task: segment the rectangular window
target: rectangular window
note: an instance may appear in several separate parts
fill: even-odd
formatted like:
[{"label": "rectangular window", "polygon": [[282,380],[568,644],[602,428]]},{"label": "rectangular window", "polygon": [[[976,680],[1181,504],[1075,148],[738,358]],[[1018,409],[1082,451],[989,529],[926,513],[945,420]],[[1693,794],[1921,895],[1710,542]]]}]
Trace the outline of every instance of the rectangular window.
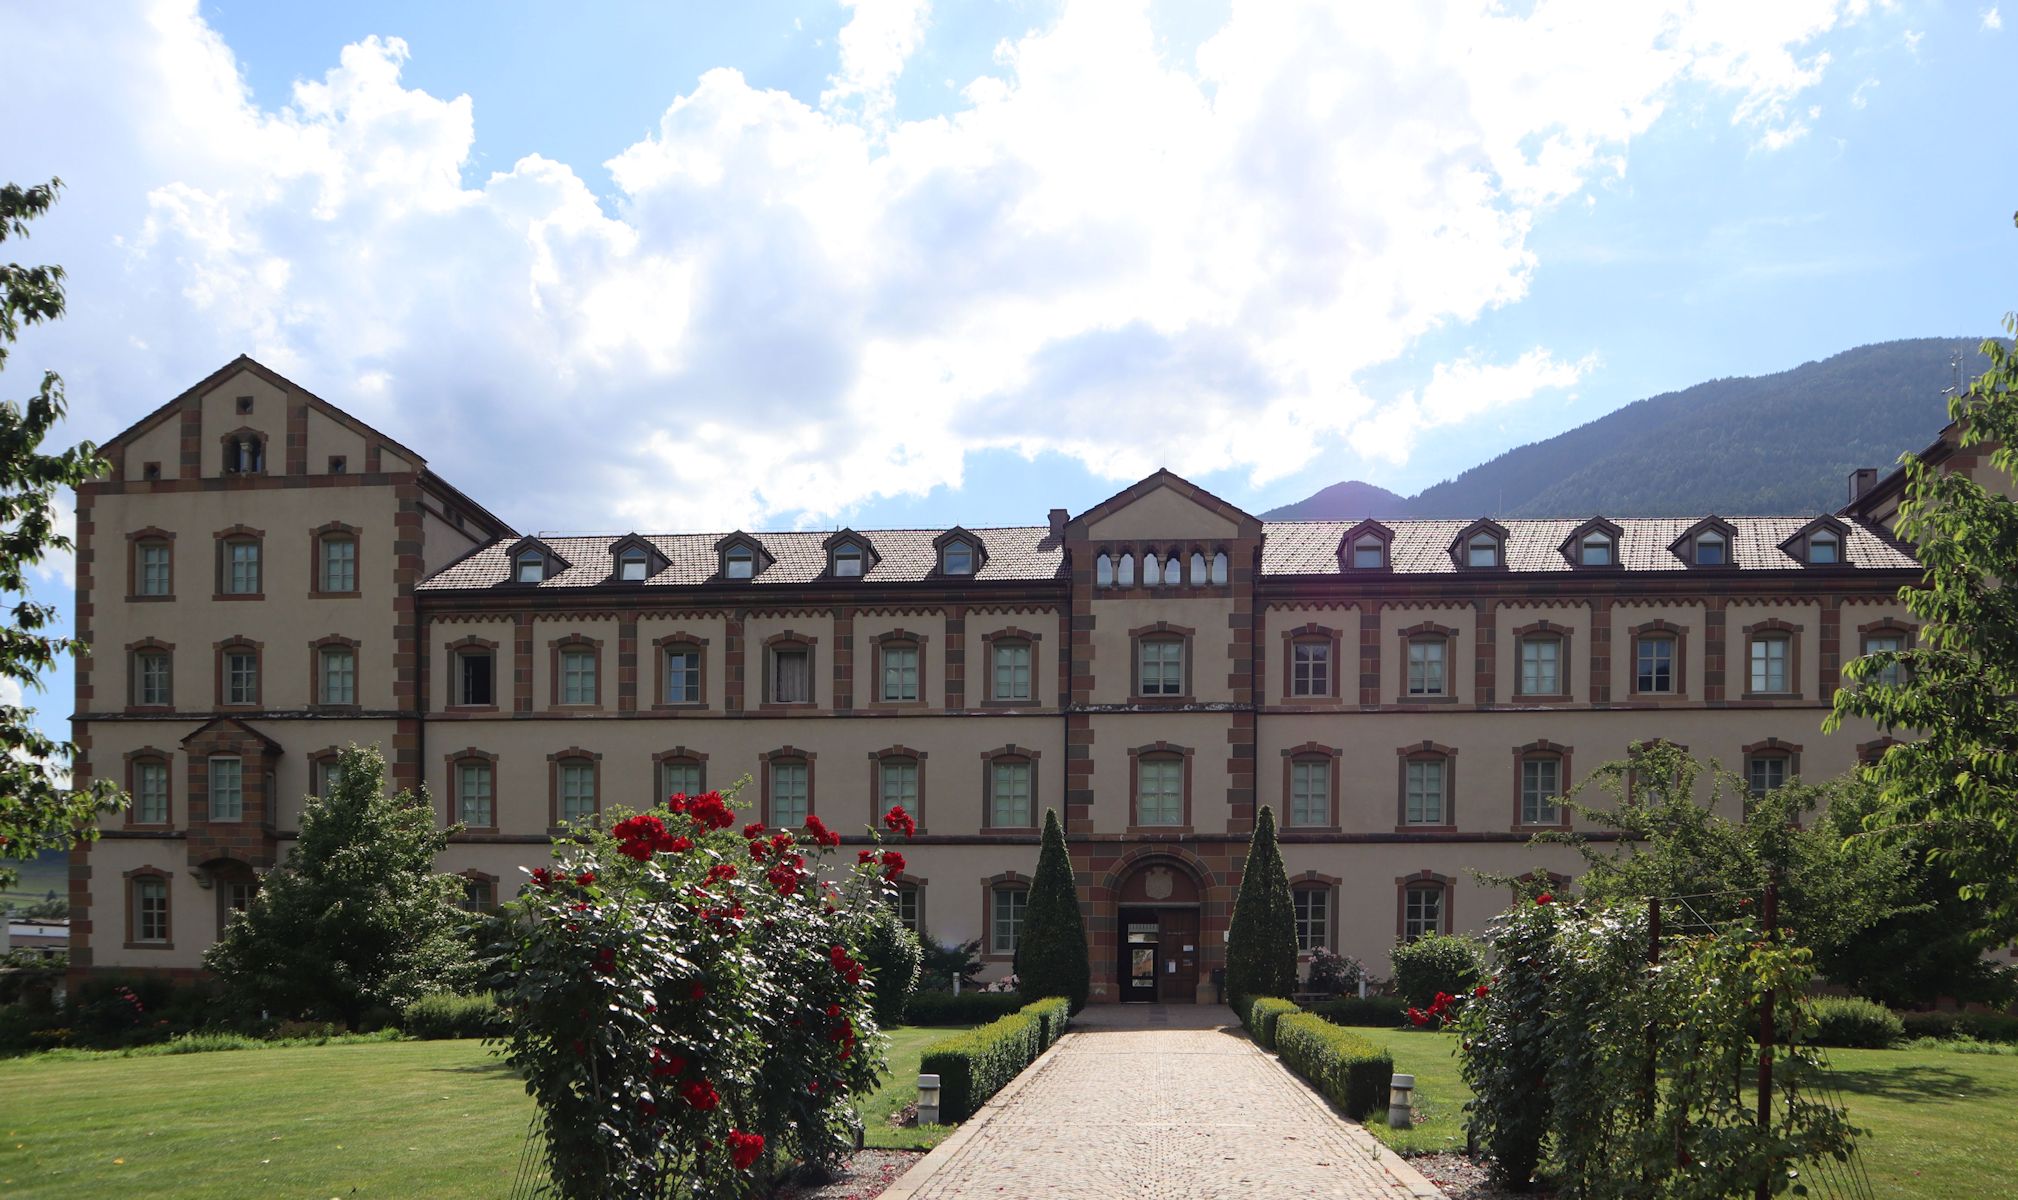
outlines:
[{"label": "rectangular window", "polygon": [[1291,764],[1291,789],[1289,809],[1290,824],[1298,826],[1327,826],[1331,823],[1330,800],[1331,764],[1328,759],[1294,759]]},{"label": "rectangular window", "polygon": [[226,542],[226,565],[223,591],[227,593],[248,595],[261,593],[261,581],[260,544],[249,541]]},{"label": "rectangular window", "polygon": [[590,762],[570,761],[559,764],[559,816],[563,822],[579,822],[591,819],[597,811],[595,768]]},{"label": "rectangular window", "polygon": [[248,911],[259,890],[258,882],[243,881],[227,883],[225,890],[225,900],[229,912],[234,914]]},{"label": "rectangular window", "polygon": [[[1866,655],[1877,653],[1899,653],[1904,651],[1904,638],[1897,634],[1868,635],[1864,640],[1863,651]],[[1899,665],[1895,663],[1882,669],[1874,676],[1868,677],[1870,682],[1889,687],[1900,686],[1904,677]]]},{"label": "rectangular window", "polygon": [[1297,947],[1300,953],[1307,953],[1329,946],[1329,891],[1314,888],[1304,887],[1292,891]]},{"label": "rectangular window", "polygon": [[879,699],[885,702],[903,702],[916,701],[919,697],[919,652],[916,646],[890,645],[882,648]]},{"label": "rectangular window", "polygon": [[1000,642],[992,645],[992,698],[997,701],[1026,701],[1032,699],[1032,647],[1027,642]]},{"label": "rectangular window", "polygon": [[920,889],[915,886],[899,886],[890,901],[902,925],[915,933],[920,931]]},{"label": "rectangular window", "polygon": [[1331,695],[1331,644],[1327,641],[1299,641],[1292,645],[1292,695],[1307,697],[1322,697]]},{"label": "rectangular window", "polygon": [[312,794],[319,799],[326,799],[333,795],[341,775],[340,760],[332,757],[317,760],[313,765],[312,776]]},{"label": "rectangular window", "polygon": [[1025,828],[1034,825],[1031,789],[1031,764],[1023,759],[993,762],[990,769],[990,827]]},{"label": "rectangular window", "polygon": [[1411,941],[1426,935],[1441,933],[1444,893],[1441,886],[1417,886],[1408,888],[1405,893],[1404,926],[1404,939]]},{"label": "rectangular window", "polygon": [[135,918],[134,922],[135,940],[142,942],[167,942],[169,934],[167,881],[156,877],[141,877],[134,881]]},{"label": "rectangular window", "polygon": [[225,702],[232,705],[255,705],[259,702],[258,655],[250,651],[228,651],[225,655],[226,691]]},{"label": "rectangular window", "polygon": [[474,913],[488,912],[496,907],[495,884],[491,879],[466,878],[464,886],[464,894],[459,906],[466,911]]},{"label": "rectangular window", "polygon": [[1527,695],[1559,695],[1563,693],[1560,671],[1561,640],[1553,637],[1522,638],[1520,644],[1521,664],[1520,693]]},{"label": "rectangular window", "polygon": [[1752,757],[1748,764],[1748,781],[1753,795],[1762,795],[1783,786],[1787,781],[1790,758],[1780,755],[1762,755]]},{"label": "rectangular window", "polygon": [[653,801],[654,805],[662,803],[668,798],[675,795],[695,796],[703,792],[703,770],[700,762],[685,760],[669,760],[660,764],[659,794]]},{"label": "rectangular window", "polygon": [[493,772],[489,762],[461,762],[457,767],[457,821],[471,827],[492,828],[496,825],[493,792]]},{"label": "rectangular window", "polygon": [[1666,694],[1674,692],[1676,640],[1669,637],[1648,637],[1639,639],[1636,650],[1636,690],[1642,693]]},{"label": "rectangular window", "polygon": [[991,939],[991,953],[998,955],[1012,955],[1016,952],[1028,896],[1028,889],[1017,887],[994,888]]},{"label": "rectangular window", "polygon": [[665,702],[671,704],[693,704],[701,702],[701,652],[695,647],[677,647],[666,651],[665,673],[666,687]]},{"label": "rectangular window", "polygon": [[1183,693],[1183,643],[1174,639],[1144,639],[1140,644],[1140,694],[1146,696],[1177,696]]},{"label": "rectangular window", "polygon": [[1183,760],[1175,758],[1145,758],[1137,761],[1137,824],[1142,825],[1179,825],[1183,823]]},{"label": "rectangular window", "polygon": [[1446,815],[1445,790],[1447,763],[1441,759],[1407,760],[1405,767],[1404,815],[1406,824],[1444,825],[1449,823]]},{"label": "rectangular window", "polygon": [[241,821],[243,816],[242,761],[235,757],[212,757],[208,763],[208,819],[213,822]]},{"label": "rectangular window", "polygon": [[779,828],[795,828],[803,825],[810,812],[809,781],[809,766],[803,762],[777,762],[770,766],[770,824]]},{"label": "rectangular window", "polygon": [[321,651],[321,703],[327,705],[352,705],[356,703],[356,662],[353,650],[346,647],[330,647]]},{"label": "rectangular window", "polygon": [[168,764],[157,761],[144,761],[136,764],[134,777],[135,797],[134,820],[142,824],[167,824],[169,820]]},{"label": "rectangular window", "polygon": [[561,703],[568,705],[591,705],[597,701],[596,654],[589,649],[568,649],[561,652]]},{"label": "rectangular window", "polygon": [[1785,693],[1790,691],[1789,682],[1789,640],[1783,636],[1762,636],[1753,639],[1750,648],[1750,690],[1754,693]]},{"label": "rectangular window", "polygon": [[170,594],[171,567],[170,550],[167,545],[157,542],[140,544],[138,548],[138,594],[146,596],[166,596]]},{"label": "rectangular window", "polygon": [[494,655],[487,651],[461,651],[456,655],[458,704],[464,706],[490,706],[495,703],[494,682]]},{"label": "rectangular window", "polygon": [[321,540],[321,591],[328,593],[344,593],[357,591],[356,541],[348,537],[328,537]]},{"label": "rectangular window", "polygon": [[1552,825],[1560,823],[1560,760],[1552,758],[1523,759],[1521,770],[1521,819],[1523,824],[1536,825]]},{"label": "rectangular window", "polygon": [[771,701],[779,704],[810,703],[812,699],[811,676],[811,657],[808,649],[777,649],[772,653],[772,680]]},{"label": "rectangular window", "polygon": [[170,691],[170,656],[161,652],[143,652],[136,655],[135,704],[145,706],[169,706],[172,702]]},{"label": "rectangular window", "polygon": [[1446,680],[1445,665],[1447,641],[1441,638],[1411,639],[1408,644],[1408,694],[1412,696],[1440,696],[1446,694]]},{"label": "rectangular window", "polygon": [[918,814],[918,764],[915,759],[893,758],[881,761],[879,771],[879,813],[887,812],[891,807],[900,807],[915,820]]}]

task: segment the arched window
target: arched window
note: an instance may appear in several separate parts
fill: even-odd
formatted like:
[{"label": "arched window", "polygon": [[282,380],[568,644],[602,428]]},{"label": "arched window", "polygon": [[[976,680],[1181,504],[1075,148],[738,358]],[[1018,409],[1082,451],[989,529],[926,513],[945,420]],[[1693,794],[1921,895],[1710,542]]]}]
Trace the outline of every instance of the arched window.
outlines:
[{"label": "arched window", "polygon": [[1135,582],[1135,562],[1133,553],[1124,553],[1120,556],[1116,582],[1119,587],[1132,587]]},{"label": "arched window", "polygon": [[1142,582],[1143,586],[1152,588],[1162,586],[1162,577],[1161,562],[1157,552],[1151,550],[1144,554],[1142,562]]},{"label": "arched window", "polygon": [[1208,565],[1206,557],[1202,552],[1194,551],[1191,556],[1190,565],[1191,585],[1196,586],[1204,586],[1208,580]]},{"label": "arched window", "polygon": [[1215,585],[1222,585],[1228,583],[1229,573],[1229,560],[1227,554],[1222,551],[1214,554],[1211,564],[1211,583]]},{"label": "arched window", "polygon": [[1164,582],[1166,586],[1178,586],[1182,584],[1182,570],[1180,556],[1175,552],[1171,552],[1165,562],[1164,567]]},{"label": "arched window", "polygon": [[1115,581],[1115,567],[1113,558],[1110,554],[1103,552],[1096,558],[1096,586],[1104,588],[1113,586]]},{"label": "arched window", "polygon": [[1401,915],[1401,936],[1404,941],[1413,941],[1426,935],[1444,933],[1448,927],[1448,913],[1447,894],[1450,886],[1439,879],[1408,883],[1403,890],[1403,911]]}]

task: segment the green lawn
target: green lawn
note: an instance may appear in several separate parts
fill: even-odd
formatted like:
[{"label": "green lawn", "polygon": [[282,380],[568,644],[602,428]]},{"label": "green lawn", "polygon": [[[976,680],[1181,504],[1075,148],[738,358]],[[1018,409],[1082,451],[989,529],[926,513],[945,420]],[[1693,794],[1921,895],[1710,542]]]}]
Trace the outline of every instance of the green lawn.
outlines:
[{"label": "green lawn", "polygon": [[[76,1055],[0,1061],[0,1196],[10,1200],[87,1200],[114,1195],[230,1200],[258,1196],[487,1200],[509,1194],[534,1109],[519,1080],[478,1041],[432,1041],[296,1047],[144,1057]],[[949,1126],[892,1127],[887,1116],[913,1101],[922,1048],[955,1029],[904,1028],[891,1031],[891,1075],[863,1106],[869,1146],[926,1150],[952,1132]]]},{"label": "green lawn", "polygon": [[[2018,1195],[2018,1159],[2009,1152],[2018,1142],[2018,1056],[1973,1054],[1941,1049],[1860,1050],[1827,1050],[1832,1076],[1854,1123],[1870,1132],[1860,1143],[1860,1153],[1878,1196],[1920,1200],[1965,1196]],[[1398,1030],[1356,1029],[1391,1051],[1397,1071],[1416,1074],[1416,1128],[1407,1131],[1389,1130],[1378,1117],[1367,1124],[1376,1137],[1404,1153],[1463,1148],[1462,1105],[1470,1094],[1458,1074],[1451,1035]]]}]

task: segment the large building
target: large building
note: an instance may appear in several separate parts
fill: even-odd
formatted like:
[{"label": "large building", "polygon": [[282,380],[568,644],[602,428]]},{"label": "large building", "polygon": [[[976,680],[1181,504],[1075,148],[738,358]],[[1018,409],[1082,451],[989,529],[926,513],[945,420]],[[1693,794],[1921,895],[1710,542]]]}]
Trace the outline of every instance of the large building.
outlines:
[{"label": "large building", "polygon": [[[78,777],[116,779],[134,799],[72,863],[73,966],[194,972],[222,926],[288,850],[306,797],[324,789],[341,746],[379,744],[401,787],[427,787],[443,824],[461,823],[442,860],[484,905],[515,891],[560,821],[740,781],[763,821],[792,826],[814,811],[845,832],[900,802],[918,817],[902,911],[941,941],[979,938],[993,972],[1008,970],[1046,808],[1065,818],[1091,935],[1097,1000],[1209,998],[1248,837],[1261,804],[1277,812],[1303,942],[1357,956],[1381,973],[1397,937],[1475,928],[1508,899],[1468,872],[1572,871],[1574,855],[1528,845],[1535,831],[1571,827],[1563,790],[1636,740],[1663,738],[1740,772],[1756,787],[1844,772],[1881,741],[1873,730],[1819,733],[1845,659],[1914,638],[1896,589],[1918,576],[1913,559],[1857,504],[1834,516],[1267,523],[1164,471],[1086,511],[1019,528],[525,536],[429,471],[424,458],[257,363],[241,357],[106,443],[110,475],[78,492],[78,625],[95,652],[77,668]],[[1861,472],[1851,486],[1877,498],[1888,486]]]}]

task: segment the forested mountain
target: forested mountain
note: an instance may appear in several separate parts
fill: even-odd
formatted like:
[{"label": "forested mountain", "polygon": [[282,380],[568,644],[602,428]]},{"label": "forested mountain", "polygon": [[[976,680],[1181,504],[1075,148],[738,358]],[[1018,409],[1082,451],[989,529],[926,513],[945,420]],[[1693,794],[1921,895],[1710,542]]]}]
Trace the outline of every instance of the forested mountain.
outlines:
[{"label": "forested mountain", "polygon": [[1303,501],[1262,514],[1271,520],[1350,519],[1371,516],[1441,517],[1504,516],[1520,517],[1791,514],[1831,511],[1845,502],[1847,474],[1866,465],[1889,471],[1901,453],[1930,445],[1947,418],[1945,390],[1955,382],[1954,357],[1960,353],[1964,380],[1980,372],[1977,339],[1927,338],[1868,345],[1773,375],[1717,380],[1642,400],[1548,440],[1522,446],[1408,498],[1356,481],[1333,485]]}]

